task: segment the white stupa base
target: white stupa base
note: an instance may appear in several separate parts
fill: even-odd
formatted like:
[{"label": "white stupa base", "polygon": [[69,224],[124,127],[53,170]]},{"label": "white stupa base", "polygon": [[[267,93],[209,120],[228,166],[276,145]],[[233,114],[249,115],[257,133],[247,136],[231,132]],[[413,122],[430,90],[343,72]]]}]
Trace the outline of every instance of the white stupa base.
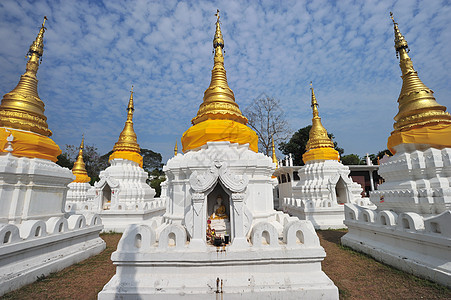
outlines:
[{"label": "white stupa base", "polygon": [[346,217],[345,223],[348,227],[348,233],[341,238],[342,244],[367,254],[382,262],[393,266],[407,272],[442,284],[451,287],[451,211],[447,211],[434,217],[424,218],[415,213],[402,213],[398,215],[390,210],[378,211],[366,209],[352,205],[346,205],[345,211]]},{"label": "white stupa base", "polygon": [[[132,211],[122,210],[124,211],[116,210],[103,210],[99,212],[100,217],[101,216],[104,227],[103,232],[110,232],[123,233],[128,225],[133,224],[143,224],[153,226],[153,217],[158,217],[163,215],[165,211],[165,207],[164,206],[157,209],[149,210],[142,210]],[[158,224],[162,222],[159,220]]]},{"label": "white stupa base", "polygon": [[308,162],[298,170],[300,180],[292,188],[292,196],[283,198],[282,203],[282,208],[284,212],[301,219],[311,221],[315,229],[336,229],[347,228],[344,224],[344,203],[350,203],[374,206],[367,198],[361,198],[362,187],[353,181],[349,176],[350,171],[348,167],[335,160],[313,160]]},{"label": "white stupa base", "polygon": [[125,254],[117,258],[126,261],[134,260],[133,265],[117,263],[117,268],[121,271],[112,278],[99,295],[99,299],[136,299],[141,298],[164,299],[178,299],[182,296],[198,299],[214,299],[215,295],[220,294],[225,299],[338,299],[338,291],[332,282],[321,270],[319,257],[324,255],[322,251],[316,249],[292,250],[281,251],[272,249],[258,250],[245,250],[233,252],[227,247],[218,253],[216,247],[210,246],[207,252],[191,252],[184,255],[180,253],[152,255],[152,260],[141,255],[137,260],[133,253]]},{"label": "white stupa base", "polygon": [[65,209],[67,213],[95,213],[101,216],[104,227],[103,232],[115,232],[122,233],[128,225],[137,223],[150,225],[150,218],[161,216],[165,213],[165,198],[154,198],[156,192],[146,182],[148,174],[138,163],[124,159],[114,159],[110,161],[111,165],[105,170],[100,172],[100,180],[91,187],[87,184],[73,183],[69,184],[68,201],[66,202]]},{"label": "white stupa base", "polygon": [[[229,299],[338,299],[338,289],[321,269],[321,262],[325,256],[324,250],[319,244],[319,240],[310,222],[297,220],[286,223],[283,230],[283,239],[279,238],[275,227],[270,222],[260,222],[254,225],[249,240],[237,238],[227,246],[216,247],[197,242],[193,244],[186,240],[186,231],[183,226],[163,224],[161,229],[154,231],[151,227],[134,225],[128,227],[119,244],[117,251],[112,254],[112,259],[117,268],[116,275],[107,283],[99,294],[97,299],[134,299],[141,298],[164,299],[177,299],[183,296],[193,299],[211,299],[217,295]],[[159,233],[159,240],[155,242],[156,234]]]},{"label": "white stupa base", "polygon": [[67,219],[60,217],[54,217],[44,222],[40,220],[34,220],[26,221],[19,225],[0,223],[0,296],[35,281],[39,278],[61,270],[71,265],[86,259],[103,251],[106,246],[105,242],[98,236],[103,227],[98,215],[90,215],[86,218],[82,215],[73,215]]},{"label": "white stupa base", "polygon": [[284,207],[284,211],[288,213],[289,215],[297,217],[302,220],[306,220],[311,221],[315,229],[323,230],[332,229],[342,229],[347,227],[344,223],[344,205],[340,205],[332,207],[315,207],[311,208],[293,205],[288,204],[291,201],[286,201],[283,206]]}]

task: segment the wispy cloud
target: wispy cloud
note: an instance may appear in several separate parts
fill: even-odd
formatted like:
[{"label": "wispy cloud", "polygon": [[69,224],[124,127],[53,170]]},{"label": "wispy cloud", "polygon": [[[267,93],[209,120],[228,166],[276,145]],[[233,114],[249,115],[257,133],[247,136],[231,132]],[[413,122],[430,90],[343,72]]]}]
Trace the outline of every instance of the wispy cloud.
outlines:
[{"label": "wispy cloud", "polygon": [[424,83],[433,90],[439,103],[451,107],[450,68],[449,50],[451,42],[451,4],[445,1],[269,1],[254,2],[228,1],[214,3],[207,1],[43,1],[7,1],[0,2],[0,75],[0,92],[7,93],[16,85],[25,68],[25,54],[36,35],[43,16],[48,16],[43,62],[38,73],[40,98],[45,102],[49,126],[54,134],[53,138],[59,145],[79,143],[81,133],[86,133],[86,143],[96,144],[103,154],[111,150],[123,126],[126,116],[125,110],[131,85],[135,85],[135,127],[140,145],[162,153],[166,160],[170,157],[175,143],[189,126],[202,100],[204,90],[208,87],[213,63],[212,46],[216,8],[220,9],[226,51],[225,64],[229,83],[242,110],[263,92],[280,99],[294,131],[311,123],[309,82],[313,80],[323,123],[347,153],[363,154],[384,149],[397,111],[397,99],[401,86],[400,72],[393,45],[393,27],[388,15],[391,10],[410,46],[413,63]]}]

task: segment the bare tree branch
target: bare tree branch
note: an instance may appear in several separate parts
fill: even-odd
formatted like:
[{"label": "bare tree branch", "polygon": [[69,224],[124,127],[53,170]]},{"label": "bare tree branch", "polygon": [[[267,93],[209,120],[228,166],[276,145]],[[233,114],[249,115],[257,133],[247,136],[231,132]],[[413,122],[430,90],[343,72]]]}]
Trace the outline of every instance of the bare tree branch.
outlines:
[{"label": "bare tree branch", "polygon": [[276,145],[290,137],[291,133],[288,123],[285,118],[285,114],[280,106],[280,100],[275,99],[264,94],[262,94],[254,100],[244,111],[244,113],[249,120],[248,125],[256,132],[259,139],[259,145],[260,151],[269,156],[271,156],[271,146],[272,148],[271,138],[273,137]]}]

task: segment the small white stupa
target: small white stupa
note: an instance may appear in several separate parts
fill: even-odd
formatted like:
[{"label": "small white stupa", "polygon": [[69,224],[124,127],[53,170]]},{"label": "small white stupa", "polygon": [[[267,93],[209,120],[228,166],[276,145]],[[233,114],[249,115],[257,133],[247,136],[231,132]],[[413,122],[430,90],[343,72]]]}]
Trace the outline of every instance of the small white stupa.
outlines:
[{"label": "small white stupa", "polygon": [[60,148],[49,138],[52,133],[48,128],[44,111],[44,103],[39,97],[37,90],[38,81],[36,76],[43,52],[46,16],[37,37],[30,47],[25,74],[22,75],[18,84],[12,91],[4,95],[0,107],[0,295],[32,282],[41,277],[57,271],[101,252],[105,247],[105,242],[98,236],[103,227],[97,214],[75,214],[66,219],[64,209],[67,186],[74,178],[71,171],[56,164],[57,157],[61,152]]},{"label": "small white stupa", "polygon": [[399,111],[395,118],[394,130],[388,140],[388,147],[394,155],[380,165],[379,173],[386,181],[375,191],[370,193],[370,199],[378,208],[374,210],[366,209],[353,205],[347,205],[345,211],[346,221],[349,231],[342,239],[343,244],[368,254],[379,260],[403,270],[451,287],[451,117],[444,106],[438,104],[433,95],[433,91],[426,87],[419,78],[408,55],[408,45],[392,16],[394,25],[396,54],[400,57],[403,84],[398,101]]},{"label": "small white stupa", "polygon": [[[367,198],[361,198],[362,189],[360,185],[352,181],[349,175],[350,171],[348,167],[339,162],[340,159],[339,154],[334,148],[334,144],[328,136],[327,131],[323,126],[318,111],[318,105],[313,87],[311,89],[311,104],[313,112],[312,126],[309,133],[309,139],[306,146],[306,151],[302,158],[305,164],[303,167],[282,167],[276,171],[275,176],[286,176],[285,184],[291,192],[291,197],[285,193],[283,183],[279,187],[279,191],[282,195],[282,209],[291,215],[296,216],[302,219],[311,221],[316,229],[341,228],[346,227],[343,223],[344,217],[344,203],[358,203],[369,206],[370,202]],[[294,180],[294,172],[298,173],[298,181]]]},{"label": "small white stupa", "polygon": [[167,162],[164,170],[168,179],[166,192],[167,202],[163,222],[156,219],[152,226],[131,225],[124,233],[116,251],[112,255],[112,259],[117,268],[116,274],[99,294],[99,299],[144,298],[173,299],[182,296],[195,299],[211,299],[221,295],[227,299],[274,299],[279,298],[338,299],[338,290],[321,269],[321,261],[326,257],[311,223],[294,218],[273,209],[272,176],[275,166],[270,158],[257,151],[258,137],[247,125],[247,120],[242,114],[227,83],[223,52],[224,43],[217,13],[216,31],[213,42],[215,52],[211,83],[205,94],[197,115],[192,121],[193,125],[182,135],[183,154],[178,154]]},{"label": "small white stupa", "polygon": [[[92,211],[98,213],[102,218],[104,226],[104,231],[123,232],[129,224],[140,223],[151,224],[147,222],[153,217],[160,216],[164,213],[165,203],[164,198],[155,198],[155,190],[147,184],[148,174],[142,167],[143,163],[143,158],[140,154],[140,148],[137,142],[137,137],[133,127],[133,114],[134,110],[133,95],[133,86],[132,88],[127,109],[127,120],[117,142],[109,159],[110,166],[99,174],[100,180],[94,183],[94,187],[92,187],[87,191],[85,200],[75,202],[67,203],[66,207],[66,211]],[[75,173],[82,173],[80,165]]]}]

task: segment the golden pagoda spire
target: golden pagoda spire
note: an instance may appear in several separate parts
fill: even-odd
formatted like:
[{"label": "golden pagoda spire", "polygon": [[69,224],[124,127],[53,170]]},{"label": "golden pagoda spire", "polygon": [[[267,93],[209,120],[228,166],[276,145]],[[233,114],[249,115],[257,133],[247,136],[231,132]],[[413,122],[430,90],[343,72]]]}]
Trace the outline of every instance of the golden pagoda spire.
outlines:
[{"label": "golden pagoda spire", "polygon": [[235,100],[233,92],[228,85],[224,63],[224,58],[223,54],[224,42],[220,25],[219,9],[217,12],[216,29],[213,41],[214,55],[214,65],[212,72],[210,85],[204,93],[203,102],[200,106],[196,117],[192,119],[193,126],[183,133],[182,142],[183,152],[198,149],[210,142],[214,142],[225,141],[242,145],[248,144],[251,151],[258,152],[258,137],[256,133],[246,125],[248,121],[242,114]]},{"label": "golden pagoda spire", "polygon": [[44,103],[39,97],[37,90],[37,85],[38,81],[36,76],[40,62],[42,59],[44,43],[43,39],[46,28],[44,25],[48,17],[44,17],[44,21],[36,38],[30,47],[27,55],[29,59],[26,66],[26,72],[22,75],[18,84],[12,91],[4,95],[0,107],[0,127],[5,127],[34,132],[46,136],[51,136],[52,132],[48,129],[47,120],[44,114]]},{"label": "golden pagoda spire", "polygon": [[278,167],[278,162],[275,151],[275,148],[273,136],[271,137],[272,145],[272,159],[273,163],[277,164],[276,165],[276,170]]},{"label": "golden pagoda spire", "polygon": [[113,153],[110,155],[109,160],[110,161],[114,159],[124,159],[136,162],[142,167],[143,165],[143,158],[140,154],[140,148],[137,142],[137,137],[134,131],[133,126],[133,114],[134,110],[133,97],[133,85],[132,87],[129,102],[127,108],[127,119],[125,123],[124,128],[121,133],[118,140],[113,148]]},{"label": "golden pagoda spire", "polygon": [[176,141],[174,149],[174,156],[177,156],[178,150],[177,141]]},{"label": "golden pagoda spire", "polygon": [[340,159],[339,153],[334,149],[334,145],[327,133],[327,131],[322,124],[319,115],[318,109],[318,105],[311,81],[311,103],[313,114],[312,122],[312,126],[309,133],[309,139],[306,146],[306,151],[302,157],[304,163],[315,160],[335,160],[339,161]]},{"label": "golden pagoda spire", "polygon": [[394,118],[395,121],[393,133],[409,130],[415,128],[437,124],[451,124],[451,115],[446,111],[446,107],[438,104],[433,95],[433,91],[424,85],[418,76],[417,72],[414,70],[412,62],[408,55],[409,49],[407,42],[399,30],[398,25],[395,21],[391,12],[389,12],[394,25],[395,45],[396,53],[400,60],[399,65],[402,71],[402,75],[403,85],[398,99],[399,107],[399,112]]},{"label": "golden pagoda spire", "polygon": [[88,182],[92,179],[88,176],[83,159],[84,138],[84,135],[83,135],[79,150],[78,156],[76,161],[72,169],[72,173],[77,177],[74,181],[75,182],[82,182],[80,183]]},{"label": "golden pagoda spire", "polygon": [[306,151],[316,148],[334,148],[334,144],[328,136],[327,131],[323,126],[321,122],[321,118],[319,116],[318,105],[312,84],[311,82],[311,106],[313,111],[312,126],[309,133],[309,139],[306,146]]},{"label": "golden pagoda spire", "polygon": [[118,141],[113,148],[113,151],[129,151],[133,152],[140,153],[140,148],[137,142],[137,137],[133,127],[133,114],[134,110],[133,97],[133,85],[130,96],[130,97],[127,109],[128,113],[127,114],[127,119],[124,128],[121,133],[119,137]]},{"label": "golden pagoda spire", "polygon": [[237,103],[236,104],[234,94],[228,85],[225,68],[224,67],[224,58],[223,54],[224,42],[220,26],[220,20],[219,9],[215,15],[217,18],[216,25],[216,29],[213,41],[214,55],[214,66],[212,70],[211,82],[209,87],[205,91],[202,104],[201,104],[196,117],[192,119],[192,124],[194,125],[199,123],[208,119],[226,119],[235,121],[243,124],[247,124],[247,119],[242,114]]}]

